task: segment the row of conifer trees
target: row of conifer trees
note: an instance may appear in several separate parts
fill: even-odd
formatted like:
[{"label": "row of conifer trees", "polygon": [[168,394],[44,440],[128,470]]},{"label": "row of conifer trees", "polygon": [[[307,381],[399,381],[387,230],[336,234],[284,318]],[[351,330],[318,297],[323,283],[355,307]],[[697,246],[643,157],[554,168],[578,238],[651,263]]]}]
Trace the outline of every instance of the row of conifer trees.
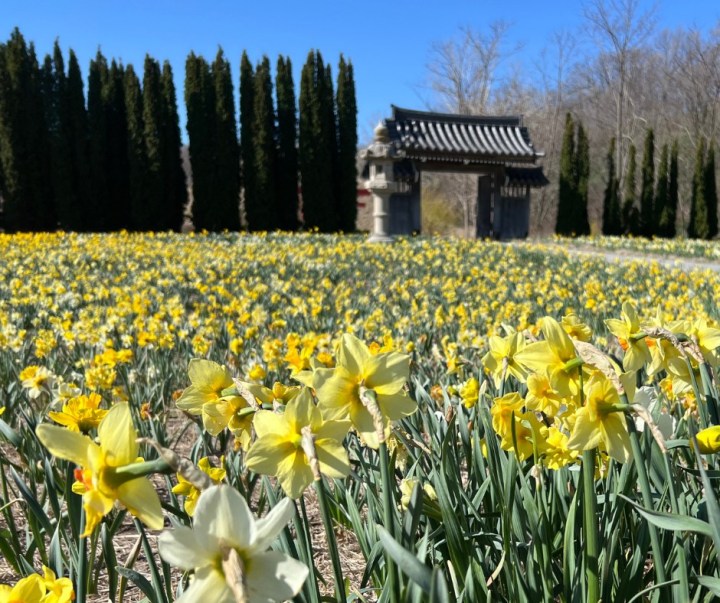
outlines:
[{"label": "row of conifer trees", "polygon": [[[628,163],[622,194],[615,159],[615,138],[612,139],[607,155],[607,173],[603,204],[602,233],[608,235],[629,234],[635,236],[673,238],[677,233],[677,217],[679,193],[678,180],[678,141],[662,146],[656,174],[654,130],[648,129],[645,137],[640,177],[640,193],[638,198],[637,185],[637,152],[634,144],[629,147]],[[568,112],[566,120],[559,170],[559,204],[555,232],[568,236],[590,234],[587,208],[590,167],[588,139],[581,123],[576,124]],[[691,238],[712,239],[718,235],[718,201],[715,170],[715,144],[702,139],[698,143],[692,182],[690,216],[686,235]]]},{"label": "row of conifer trees", "polygon": [[[603,233],[612,235],[629,234],[636,236],[671,238],[683,233],[677,233],[679,188],[678,181],[678,142],[662,145],[656,176],[655,141],[653,129],[647,129],[645,138],[640,178],[640,196],[637,198],[636,149],[631,144],[622,202],[619,193],[619,180],[616,174],[614,144],[613,138],[607,157],[608,174],[604,198],[603,217]],[[686,233],[689,238],[712,239],[718,235],[718,200],[716,183],[714,143],[701,138],[698,144],[691,186],[690,214]]]},{"label": "row of conifer trees", "polygon": [[[40,65],[33,45],[15,28],[7,42],[0,45],[0,193],[5,231],[47,231],[180,230],[188,207],[188,188],[181,155],[182,143],[171,64],[146,57],[141,81],[133,66],[107,60],[100,51],[90,63],[86,100],[80,65],[72,49],[66,65],[59,43]],[[330,65],[325,65],[319,52],[311,51],[302,72],[298,112],[290,58],[278,58],[274,94],[269,59],[265,57],[253,68],[245,52],[241,58],[239,135],[231,66],[220,49],[212,64],[191,52],[186,61],[185,96],[192,182],[192,220],[196,229],[237,231],[243,224],[251,230],[314,228],[324,231],[354,230],[356,215],[356,177],[357,115],[352,64],[341,57],[335,95]],[[299,188],[304,202],[299,212]]]}]

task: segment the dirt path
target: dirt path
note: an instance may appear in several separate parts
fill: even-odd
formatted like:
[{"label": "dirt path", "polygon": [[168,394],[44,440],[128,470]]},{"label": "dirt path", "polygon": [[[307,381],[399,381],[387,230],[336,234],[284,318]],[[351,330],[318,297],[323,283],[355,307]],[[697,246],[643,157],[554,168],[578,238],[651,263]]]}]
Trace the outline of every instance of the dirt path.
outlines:
[{"label": "dirt path", "polygon": [[697,270],[712,270],[720,273],[720,263],[715,261],[702,258],[682,257],[673,257],[657,254],[645,253],[629,250],[611,250],[598,248],[590,246],[567,246],[555,243],[546,243],[550,249],[559,253],[565,252],[570,256],[586,256],[602,258],[609,262],[655,262],[667,268],[676,268],[687,272]]}]

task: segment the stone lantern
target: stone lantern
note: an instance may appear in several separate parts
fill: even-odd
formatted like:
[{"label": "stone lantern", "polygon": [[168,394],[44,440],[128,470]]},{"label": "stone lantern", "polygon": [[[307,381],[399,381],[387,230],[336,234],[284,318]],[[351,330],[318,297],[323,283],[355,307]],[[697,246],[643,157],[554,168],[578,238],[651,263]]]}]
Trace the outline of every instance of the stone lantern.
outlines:
[{"label": "stone lantern", "polygon": [[368,188],[371,192],[373,197],[373,230],[367,241],[385,243],[394,241],[394,237],[389,234],[390,226],[390,196],[400,190],[399,183],[394,180],[394,162],[404,158],[405,152],[399,149],[391,142],[388,129],[384,123],[380,122],[374,131],[374,139],[371,145],[361,153],[361,157],[368,162],[369,172]]}]

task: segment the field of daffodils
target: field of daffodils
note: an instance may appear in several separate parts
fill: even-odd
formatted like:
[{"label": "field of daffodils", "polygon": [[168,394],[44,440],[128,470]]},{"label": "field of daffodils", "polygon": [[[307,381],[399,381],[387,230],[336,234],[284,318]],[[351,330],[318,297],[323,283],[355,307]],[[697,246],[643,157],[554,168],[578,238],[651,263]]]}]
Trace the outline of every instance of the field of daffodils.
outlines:
[{"label": "field of daffodils", "polygon": [[[415,238],[375,246],[355,236],[79,234],[0,235],[0,603],[170,602],[487,602],[710,601],[720,594],[720,384],[720,272],[679,270],[650,262],[609,262],[600,256],[568,253],[564,241],[517,245],[464,240]],[[720,246],[599,239],[582,245],[715,259]]]}]

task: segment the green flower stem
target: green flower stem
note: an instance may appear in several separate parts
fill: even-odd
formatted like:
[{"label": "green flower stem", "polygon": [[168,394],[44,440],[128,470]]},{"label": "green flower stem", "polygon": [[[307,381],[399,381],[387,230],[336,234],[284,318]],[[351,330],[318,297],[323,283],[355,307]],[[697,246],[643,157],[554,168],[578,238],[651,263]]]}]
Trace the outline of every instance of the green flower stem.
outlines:
[{"label": "green flower stem", "polygon": [[296,514],[293,520],[299,545],[305,556],[305,561],[309,568],[312,580],[307,580],[304,586],[308,598],[311,603],[319,603],[321,598],[318,584],[317,573],[314,564],[314,556],[311,542],[312,538],[309,528],[310,524],[304,499],[301,495],[298,501],[301,509],[302,519]]},{"label": "green flower stem", "polygon": [[332,563],[335,582],[335,592],[338,603],[345,600],[345,594],[344,579],[334,531],[327,501],[327,495],[323,479],[315,479],[314,485],[318,500],[321,515],[326,533],[329,551]]},{"label": "green flower stem", "polygon": [[587,589],[586,602],[591,603],[598,603],[600,595],[598,566],[599,559],[597,512],[597,502],[595,492],[594,476],[595,470],[595,450],[585,450],[583,454],[582,466],[583,482],[583,522],[585,546],[585,562],[587,582]]},{"label": "green flower stem", "polygon": [[[385,527],[394,538],[397,538],[397,532],[395,523],[395,501],[393,488],[394,484],[391,479],[390,468],[390,462],[386,442],[382,441],[379,446],[379,458],[381,474],[381,479],[383,487],[383,503]],[[391,594],[390,600],[394,603],[400,603],[400,596],[397,569],[394,562],[386,552],[385,558],[387,567],[387,580],[386,584]]]},{"label": "green flower stem", "polygon": [[[632,452],[637,472],[643,503],[646,509],[654,509],[654,505],[653,501],[644,457],[641,450],[638,436],[633,418],[626,414],[626,421],[630,438]],[[665,564],[657,528],[648,522],[647,526],[650,534],[652,552],[656,575],[656,582],[666,582]],[[628,404],[627,396],[622,393],[621,398],[623,403]]]},{"label": "green flower stem", "polygon": [[[679,589],[682,589],[679,600],[687,601],[691,600],[688,586],[689,582],[684,544],[682,535],[677,532],[673,532],[673,538],[677,556],[677,575],[680,581]],[[678,501],[683,499],[676,497],[674,481],[674,477],[672,473],[668,455],[664,453],[663,458],[669,492],[672,512],[676,514],[680,513],[686,516],[687,512],[685,509],[680,510]]]},{"label": "green flower stem", "polygon": [[[75,588],[75,603],[85,603],[86,599],[88,579],[88,567],[86,555],[86,538],[82,537],[78,539],[78,559],[77,576]],[[80,534],[85,532],[86,515],[83,507],[81,514],[80,527]]]},{"label": "green flower stem", "polygon": [[115,469],[115,477],[122,483],[135,479],[156,473],[173,473],[172,469],[165,459],[159,458],[152,461],[145,461],[141,463],[133,463]]}]

